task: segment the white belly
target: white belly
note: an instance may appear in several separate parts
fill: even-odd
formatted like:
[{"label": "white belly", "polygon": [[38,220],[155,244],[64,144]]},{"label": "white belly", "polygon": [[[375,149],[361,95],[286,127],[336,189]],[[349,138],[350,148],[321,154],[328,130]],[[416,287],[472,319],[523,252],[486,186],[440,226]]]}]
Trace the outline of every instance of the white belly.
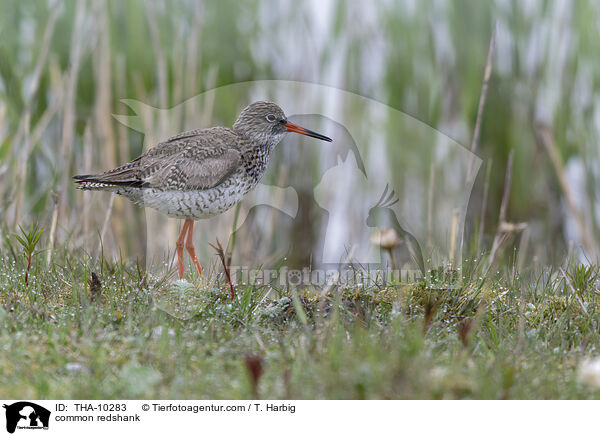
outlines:
[{"label": "white belly", "polygon": [[196,220],[207,218],[223,213],[228,210],[240,201],[248,191],[256,185],[248,180],[242,180],[238,179],[207,190],[191,190],[187,191],[165,190],[157,190],[153,188],[132,189],[128,187],[116,192],[129,198],[137,204],[146,207],[150,207],[166,214],[171,217],[184,219],[189,218]]}]

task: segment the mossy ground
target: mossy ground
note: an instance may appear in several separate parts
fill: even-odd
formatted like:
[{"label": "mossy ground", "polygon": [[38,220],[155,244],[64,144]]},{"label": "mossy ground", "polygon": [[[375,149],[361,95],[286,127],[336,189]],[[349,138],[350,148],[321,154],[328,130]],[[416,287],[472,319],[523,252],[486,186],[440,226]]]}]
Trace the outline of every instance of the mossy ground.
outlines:
[{"label": "mossy ground", "polygon": [[[238,286],[234,301],[224,281],[215,275],[196,284],[191,270],[188,283],[146,274],[135,265],[118,262],[95,267],[82,253],[63,252],[47,269],[43,258],[35,257],[28,285],[24,283],[22,265],[6,254],[0,267],[0,377],[0,398],[201,398],[238,399],[251,397],[252,389],[245,361],[247,355],[258,355],[265,369],[257,390],[262,398],[325,399],[529,398],[536,399],[575,398],[600,398],[600,391],[577,382],[578,366],[583,358],[598,355],[600,298],[595,267],[572,266],[565,275],[550,272],[527,280],[508,273],[489,279],[466,273],[459,288],[430,287],[422,283],[363,287],[332,287],[326,292],[316,289],[275,288],[267,286]],[[88,279],[93,270],[102,282],[101,295],[90,295]]]}]

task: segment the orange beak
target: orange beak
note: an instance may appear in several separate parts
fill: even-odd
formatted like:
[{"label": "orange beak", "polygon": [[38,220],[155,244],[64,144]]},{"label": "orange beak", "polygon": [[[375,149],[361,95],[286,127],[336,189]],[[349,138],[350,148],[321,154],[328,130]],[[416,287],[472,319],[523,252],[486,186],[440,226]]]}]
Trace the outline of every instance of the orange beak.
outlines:
[{"label": "orange beak", "polygon": [[332,142],[332,139],[330,138],[315,132],[304,128],[288,121],[285,125],[286,131],[301,134],[307,136],[312,137],[329,142]]}]

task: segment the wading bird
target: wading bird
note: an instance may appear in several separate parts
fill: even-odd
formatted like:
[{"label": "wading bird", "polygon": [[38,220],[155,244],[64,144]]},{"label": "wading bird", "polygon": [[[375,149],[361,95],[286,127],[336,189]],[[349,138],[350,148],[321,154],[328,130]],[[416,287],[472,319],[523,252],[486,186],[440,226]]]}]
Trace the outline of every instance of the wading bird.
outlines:
[{"label": "wading bird", "polygon": [[214,127],[183,132],[160,143],[132,161],[98,175],[77,175],[73,177],[81,190],[108,190],[124,196],[139,205],[153,208],[172,217],[185,220],[180,234],[176,242],[176,248],[180,279],[184,274],[183,253],[184,244],[200,275],[203,270],[196,256],[192,238],[194,221],[223,213],[240,201],[248,191],[254,188],[264,175],[274,149],[288,131],[331,142],[330,138],[289,122],[282,109],[272,102],[259,101],[251,104],[242,111],[232,128]]}]

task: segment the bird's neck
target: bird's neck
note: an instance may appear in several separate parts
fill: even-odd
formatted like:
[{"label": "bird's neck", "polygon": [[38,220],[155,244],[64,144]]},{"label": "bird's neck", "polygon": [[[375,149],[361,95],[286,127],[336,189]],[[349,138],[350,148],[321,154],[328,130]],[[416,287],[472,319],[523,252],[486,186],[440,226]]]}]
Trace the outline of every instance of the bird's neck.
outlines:
[{"label": "bird's neck", "polygon": [[283,135],[275,135],[269,134],[269,132],[253,129],[242,124],[238,125],[237,121],[233,126],[232,130],[242,139],[242,141],[246,147],[257,148],[271,149],[281,141]]},{"label": "bird's neck", "polygon": [[259,181],[262,177],[267,168],[273,147],[268,144],[263,145],[254,143],[244,148],[242,155],[245,170],[248,176],[257,181]]}]

